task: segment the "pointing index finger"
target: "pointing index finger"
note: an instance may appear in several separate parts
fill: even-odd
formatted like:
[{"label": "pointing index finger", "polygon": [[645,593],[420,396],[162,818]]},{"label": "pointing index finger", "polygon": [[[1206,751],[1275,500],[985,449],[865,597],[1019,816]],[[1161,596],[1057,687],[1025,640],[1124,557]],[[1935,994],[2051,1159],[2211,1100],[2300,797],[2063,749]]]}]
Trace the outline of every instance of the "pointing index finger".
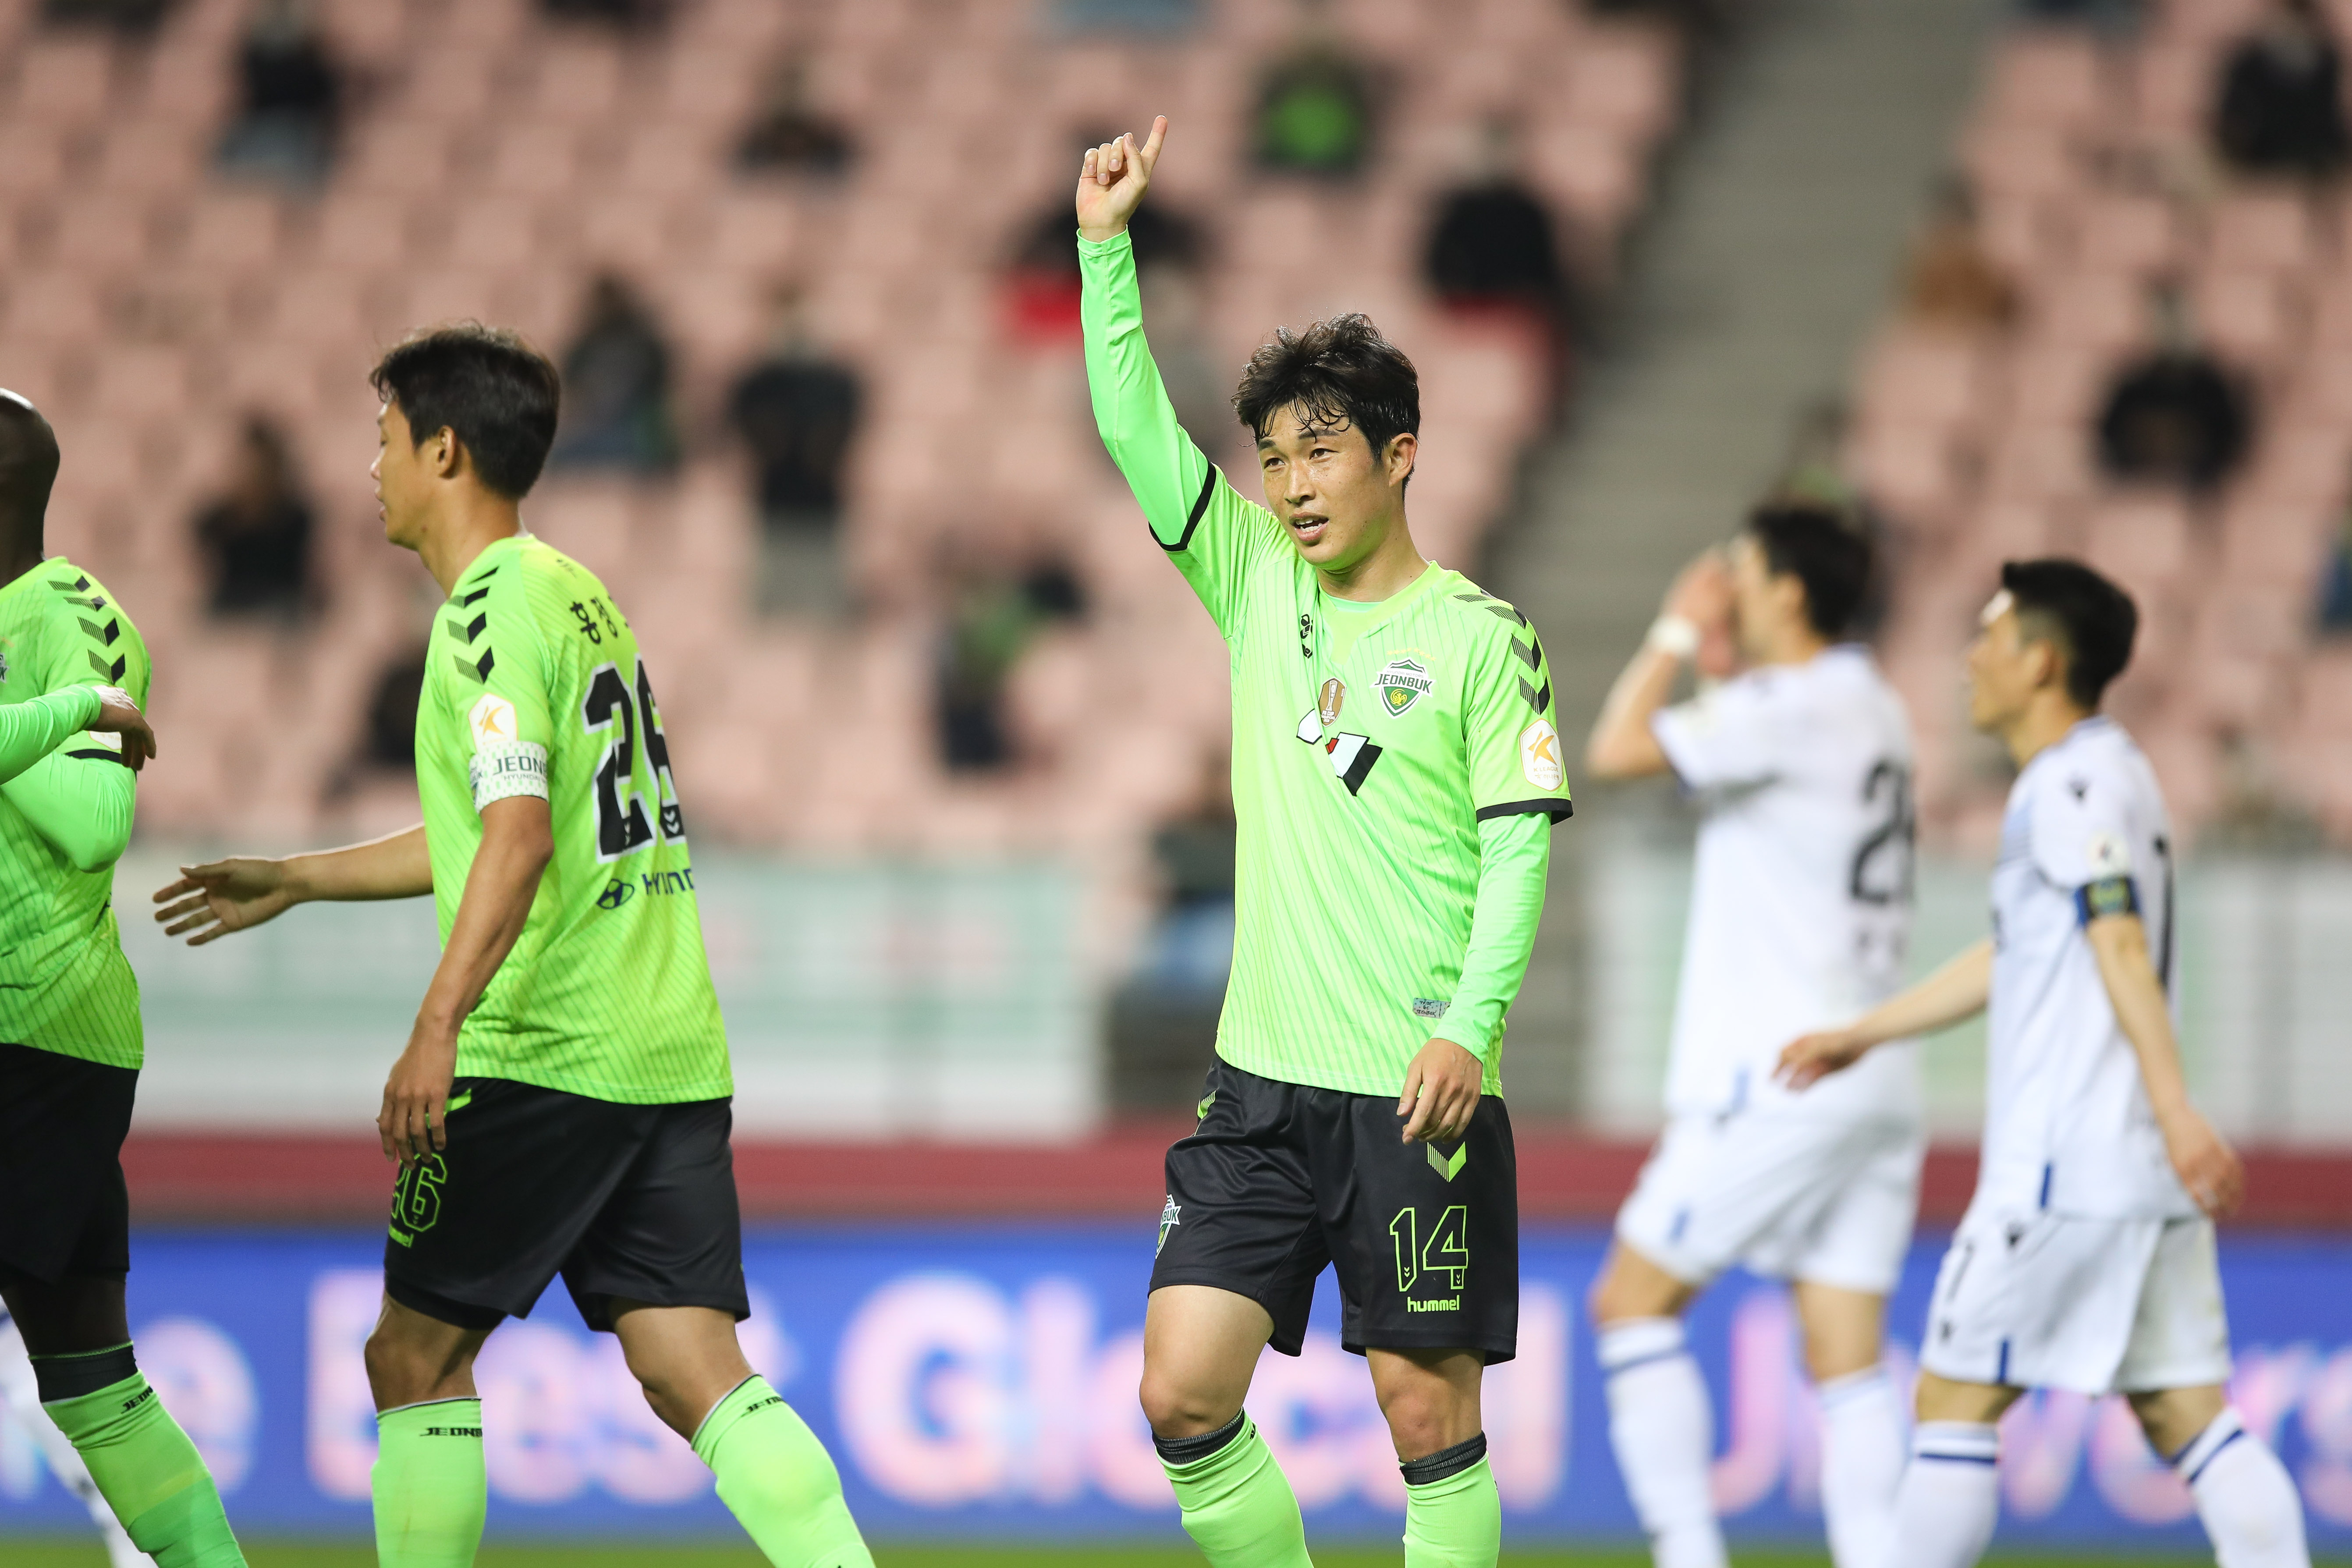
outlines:
[{"label": "pointing index finger", "polygon": [[1148,138],[1138,154],[1139,167],[1146,178],[1150,176],[1161,150],[1169,125],[1168,118],[1164,115],[1156,117]]}]

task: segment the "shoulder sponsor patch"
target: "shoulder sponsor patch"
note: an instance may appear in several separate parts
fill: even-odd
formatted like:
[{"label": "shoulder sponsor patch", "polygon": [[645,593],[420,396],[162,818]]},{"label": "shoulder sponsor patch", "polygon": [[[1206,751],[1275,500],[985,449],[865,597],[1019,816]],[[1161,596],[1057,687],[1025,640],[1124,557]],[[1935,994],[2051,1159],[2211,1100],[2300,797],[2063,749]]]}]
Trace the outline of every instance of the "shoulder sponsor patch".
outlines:
[{"label": "shoulder sponsor patch", "polygon": [[2086,847],[2086,865],[2093,879],[2105,879],[2127,876],[2132,868],[2129,848],[2119,835],[2105,831],[2093,834]]},{"label": "shoulder sponsor patch", "polygon": [[511,742],[519,739],[517,712],[511,702],[498,695],[486,693],[477,700],[468,714],[468,725],[477,746]]},{"label": "shoulder sponsor patch", "polygon": [[1537,789],[1548,792],[1559,789],[1565,778],[1558,734],[1548,721],[1539,719],[1527,726],[1518,739],[1523,776]]},{"label": "shoulder sponsor patch", "polygon": [[1423,695],[1433,689],[1435,682],[1426,667],[1411,658],[1400,658],[1389,663],[1374,678],[1374,686],[1383,710],[1392,717],[1402,716]]}]

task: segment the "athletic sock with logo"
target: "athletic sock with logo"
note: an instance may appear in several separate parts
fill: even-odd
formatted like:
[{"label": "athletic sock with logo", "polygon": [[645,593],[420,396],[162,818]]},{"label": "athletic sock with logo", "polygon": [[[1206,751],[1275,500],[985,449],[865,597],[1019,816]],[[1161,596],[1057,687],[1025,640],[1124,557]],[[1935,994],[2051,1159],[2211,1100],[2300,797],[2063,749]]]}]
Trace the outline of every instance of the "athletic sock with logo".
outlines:
[{"label": "athletic sock with logo", "polygon": [[379,1451],[371,1473],[375,1533],[381,1568],[467,1568],[474,1561],[483,1531],[488,1502],[480,1399],[467,1397],[431,1401],[391,1409],[378,1414]]},{"label": "athletic sock with logo", "polygon": [[216,1488],[200,1454],[137,1369],[130,1342],[102,1352],[32,1358],[44,1409],[73,1445],[133,1544],[164,1568],[243,1568],[245,1561],[229,1527]]},{"label": "athletic sock with logo", "polygon": [[1905,1448],[1902,1415],[1891,1378],[1882,1364],[1823,1383],[1816,1389],[1822,1426],[1822,1505],[1834,1568],[1881,1568],[1894,1525],[1895,1500],[1903,1475]]},{"label": "athletic sock with logo", "polygon": [[1683,1325],[1674,1318],[1623,1320],[1601,1328],[1597,1353],[1604,1373],[1612,1445],[1637,1515],[1650,1539],[1655,1568],[1724,1568],[1728,1561],[1709,1489],[1713,1449],[1712,1415],[1703,1377],[1686,1348]]},{"label": "athletic sock with logo", "polygon": [[815,1435],[763,1378],[755,1374],[738,1385],[714,1407],[693,1436],[693,1450],[715,1473],[719,1496],[776,1568],[873,1568],[873,1560],[845,1504],[836,1467]]},{"label": "athletic sock with logo", "polygon": [[2310,1568],[2304,1518],[2296,1486],[2273,1451],[2244,1426],[2236,1410],[2226,1408],[2172,1463],[2191,1489],[2200,1520],[2217,1552],[2220,1568]]},{"label": "athletic sock with logo", "polygon": [[1974,1568],[1991,1542],[1999,1514],[1997,1427],[1989,1424],[1927,1421],[1915,1430],[1911,1454],[1898,1492],[1893,1541],[1884,1561],[1906,1568]]},{"label": "athletic sock with logo", "polygon": [[1310,1568],[1300,1511],[1289,1484],[1244,1412],[1216,1431],[1197,1437],[1153,1440],[1181,1510],[1182,1523],[1213,1568]]},{"label": "athletic sock with logo", "polygon": [[1400,1466],[1407,1489],[1407,1519],[1403,1540],[1406,1568],[1495,1568],[1500,1550],[1499,1496],[1486,1453],[1487,1440],[1482,1432],[1460,1444]]}]

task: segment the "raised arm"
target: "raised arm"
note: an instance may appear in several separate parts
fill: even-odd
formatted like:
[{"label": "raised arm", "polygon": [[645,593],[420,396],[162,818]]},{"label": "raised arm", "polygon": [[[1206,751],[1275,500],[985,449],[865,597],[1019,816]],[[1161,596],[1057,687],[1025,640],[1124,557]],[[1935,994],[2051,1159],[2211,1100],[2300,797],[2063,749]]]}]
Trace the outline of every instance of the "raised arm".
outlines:
[{"label": "raised arm", "polygon": [[1689,563],[1676,577],[1647,637],[1613,684],[1590,735],[1584,756],[1586,773],[1596,779],[1622,780],[1666,773],[1672,763],[1654,730],[1653,720],[1668,702],[1682,665],[1697,658],[1705,643],[1725,643],[1731,601],[1729,579],[1718,551],[1709,550]]},{"label": "raised arm", "polygon": [[303,901],[363,901],[430,895],[434,887],[424,827],[421,824],[383,837],[331,850],[275,859],[241,858],[182,868],[182,877],[152,895],[167,936],[189,932],[189,945],[201,945],[266,921]]},{"label": "raised arm", "polygon": [[2164,988],[2152,962],[2143,921],[2135,913],[2109,913],[2091,918],[2084,927],[2116,1016],[2137,1056],[2144,1085],[2170,1162],[2190,1196],[2206,1214],[2219,1219],[2235,1209],[2243,1194],[2243,1169],[2237,1156],[2196,1108],[2189,1096]]},{"label": "raised arm", "polygon": [[1808,1035],[1788,1045],[1781,1056],[1777,1076],[1793,1089],[1801,1089],[1858,1061],[1870,1048],[1891,1040],[1913,1037],[1943,1030],[1982,1011],[1990,996],[1993,948],[1989,937],[1970,946],[1930,975],[1843,1028]]},{"label": "raised arm", "polygon": [[1286,546],[1270,514],[1225,484],[1196,442],[1181,428],[1143,333],[1139,288],[1127,226],[1143,195],[1165,138],[1168,121],[1161,116],[1140,148],[1129,134],[1087,153],[1076,190],[1082,325],[1089,390],[1099,434],[1139,502],[1154,539],[1187,577],[1222,631],[1231,633],[1234,584],[1255,563]]}]

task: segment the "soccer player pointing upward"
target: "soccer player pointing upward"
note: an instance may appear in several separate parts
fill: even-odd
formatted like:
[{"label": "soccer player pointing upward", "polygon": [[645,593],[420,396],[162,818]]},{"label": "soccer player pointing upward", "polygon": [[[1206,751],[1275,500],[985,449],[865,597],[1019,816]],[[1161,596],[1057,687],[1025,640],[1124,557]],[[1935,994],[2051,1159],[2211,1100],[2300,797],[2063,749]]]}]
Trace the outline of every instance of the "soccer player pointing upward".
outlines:
[{"label": "soccer player pointing upward", "polygon": [[1412,363],[1359,314],[1280,333],[1251,360],[1234,403],[1255,439],[1265,507],[1244,500],[1180,426],[1143,337],[1129,227],[1167,133],[1163,118],[1139,148],[1129,135],[1087,154],[1076,192],[1087,365],[1099,432],[1139,500],[1153,537],[1202,600],[1230,648],[1238,922],[1233,972],[1195,1133],[1171,1147],[1147,1324],[1141,1399],[1192,1537],[1220,1568],[1287,1568],[1308,1562],[1295,1497],[1242,1406],[1262,1349],[1299,1353],[1318,1275],[1336,1267],[1346,1348],[1365,1354],[1407,1483],[1406,1562],[1419,1568],[1494,1564],[1501,1525],[1478,1405],[1482,1367],[1514,1354],[1517,1310],[1517,1174],[1497,1069],[1505,1013],[1524,974],[1543,897],[1550,826],[1570,812],[1542,647],[1522,615],[1416,552],[1404,510],[1417,451],[1418,387]]},{"label": "soccer player pointing upward", "polygon": [[389,541],[416,552],[448,597],[434,628],[416,729],[422,825],[373,842],[283,860],[233,859],[194,868],[155,896],[169,931],[198,943],[257,924],[303,900],[434,897],[445,951],[384,1092],[378,1123],[385,1152],[403,1162],[385,1248],[385,1302],[365,1353],[380,1427],[372,1492],[382,1568],[461,1568],[474,1560],[488,1498],[474,1357],[504,1317],[525,1315],[559,1272],[590,1327],[614,1333],[652,1407],[717,1474],[719,1493],[772,1562],[795,1568],[871,1568],[829,1458],[811,1431],[743,1359],[734,1324],[749,1314],[730,1145],[731,1069],[697,912],[685,828],[650,676],[629,624],[593,574],[520,529],[520,503],[539,475],[557,425],[556,370],[515,335],[467,323],[415,335],[387,353],[373,377],[383,399],[376,479]]}]

